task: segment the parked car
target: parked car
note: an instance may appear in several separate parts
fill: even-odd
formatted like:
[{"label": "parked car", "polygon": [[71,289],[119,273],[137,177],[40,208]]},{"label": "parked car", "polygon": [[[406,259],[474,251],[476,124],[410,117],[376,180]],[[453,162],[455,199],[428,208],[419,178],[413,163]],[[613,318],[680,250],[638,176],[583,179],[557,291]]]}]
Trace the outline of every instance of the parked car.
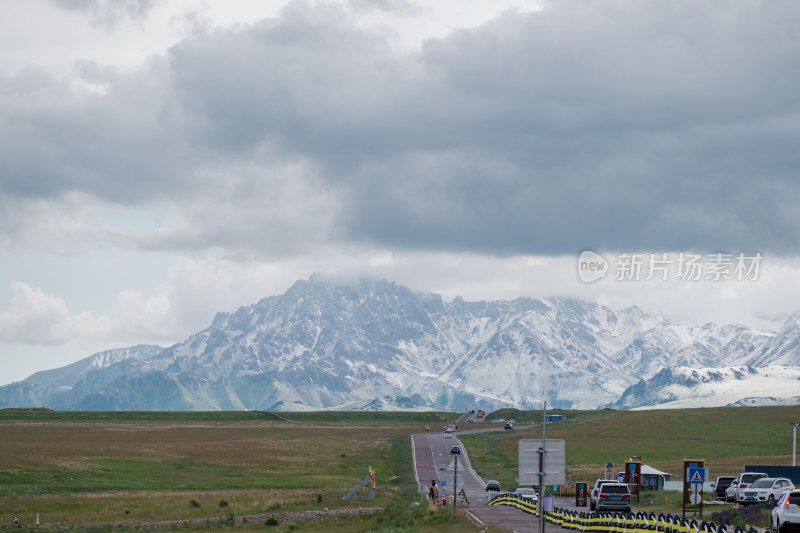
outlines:
[{"label": "parked car", "polygon": [[627,484],[614,481],[610,483],[603,483],[600,487],[594,508],[598,511],[612,510],[616,511],[631,512],[631,495]]},{"label": "parked car", "polygon": [[740,500],[744,505],[752,503],[767,503],[770,507],[774,507],[776,503],[785,492],[793,490],[794,486],[790,479],[786,478],[773,478],[768,477],[755,480],[750,486],[743,490]]},{"label": "parked car", "polygon": [[450,454],[453,455],[461,455],[461,450],[459,446],[455,445],[451,447]]},{"label": "parked car", "polygon": [[512,424],[510,423],[506,423],[504,427],[505,430],[512,430],[514,429]]},{"label": "parked car", "polygon": [[726,491],[733,481],[737,479],[736,477],[728,476],[721,476],[717,477],[714,483],[714,493],[713,500],[726,500]]},{"label": "parked car", "polygon": [[725,495],[725,501],[730,502],[736,502],[736,492],[738,484],[738,477],[736,477],[731,483],[726,490]]},{"label": "parked car", "polygon": [[602,479],[598,479],[593,486],[590,495],[590,510],[596,510],[596,504],[600,486],[606,483],[613,483],[617,480]]},{"label": "parked car", "polygon": [[745,472],[739,475],[736,484],[734,501],[742,502],[743,495],[743,491],[749,487],[751,483],[752,483],[758,479],[768,477],[767,473]]},{"label": "parked car", "polygon": [[517,487],[514,492],[517,496],[532,500],[537,500],[537,494],[533,488]]},{"label": "parked car", "polygon": [[777,506],[772,510],[771,519],[771,530],[775,533],[787,533],[791,530],[800,531],[800,491],[796,490],[792,490],[785,493],[778,502]]}]

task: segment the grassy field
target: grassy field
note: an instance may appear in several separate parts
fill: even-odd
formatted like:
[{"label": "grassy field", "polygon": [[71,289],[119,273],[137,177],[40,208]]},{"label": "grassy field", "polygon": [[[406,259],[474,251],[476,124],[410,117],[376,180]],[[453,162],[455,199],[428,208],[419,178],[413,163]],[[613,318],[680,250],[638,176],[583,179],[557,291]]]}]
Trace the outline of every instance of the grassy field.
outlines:
[{"label": "grassy field", "polygon": [[0,529],[17,513],[31,523],[37,512],[47,524],[105,523],[207,518],[223,516],[363,506],[366,502],[340,499],[364,478],[370,465],[376,472],[378,498],[373,506],[416,500],[409,435],[436,421],[435,413],[292,413],[294,422],[285,422],[261,413],[81,413],[23,410],[0,411]]},{"label": "grassy field", "polygon": [[[444,425],[436,419],[448,413],[357,413],[349,412],[279,413],[292,421],[283,421],[265,413],[155,413],[143,412],[79,413],[38,410],[0,410],[0,529],[12,528],[11,519],[17,512],[29,526],[38,512],[45,529],[60,524],[100,524],[96,530],[169,520],[201,520],[190,528],[203,529],[222,527],[263,530],[265,523],[233,523],[232,516],[359,507],[367,502],[340,499],[366,476],[369,465],[376,470],[377,498],[373,505],[389,507],[385,513],[371,517],[276,525],[273,530],[410,531],[469,531],[472,526],[409,504],[418,500],[412,466],[409,435]],[[572,460],[572,479],[591,482],[602,474],[606,461],[621,465],[629,456],[642,456],[644,463],[679,476],[683,458],[705,459],[712,476],[738,473],[745,464],[791,464],[791,422],[800,419],[800,406],[789,407],[700,409],[635,412],[613,411],[553,411],[568,416],[566,421],[547,426],[548,438],[566,439],[567,460]],[[541,437],[541,426],[530,429],[461,436],[474,467],[485,477],[499,479],[504,489],[516,486],[518,439]],[[486,418],[514,418],[520,422],[541,419],[541,412],[502,410]],[[650,506],[657,511],[665,510],[660,493]]]},{"label": "grassy field", "polygon": [[[681,480],[682,459],[704,459],[711,476],[738,475],[745,465],[791,465],[792,437],[790,422],[800,420],[800,406],[783,407],[750,407],[639,411],[549,411],[548,414],[564,414],[568,420],[547,425],[547,438],[565,439],[566,457],[573,462],[572,480],[592,482],[603,475],[605,462],[612,462],[620,468],[629,457],[641,456],[644,463],[663,471],[673,473]],[[486,477],[498,479],[504,488],[516,485],[518,461],[518,439],[541,439],[541,425],[531,429],[509,431],[493,434],[480,434],[461,437],[476,469]],[[541,421],[542,412],[502,410],[486,418],[515,418],[519,423],[530,420]]]}]

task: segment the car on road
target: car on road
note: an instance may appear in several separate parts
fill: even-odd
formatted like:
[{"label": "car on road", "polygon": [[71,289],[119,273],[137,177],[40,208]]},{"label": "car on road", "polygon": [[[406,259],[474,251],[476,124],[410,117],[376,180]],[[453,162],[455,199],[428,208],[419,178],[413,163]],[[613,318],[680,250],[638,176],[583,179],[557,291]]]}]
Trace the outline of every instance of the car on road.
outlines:
[{"label": "car on road", "polygon": [[775,533],[787,533],[790,531],[800,531],[800,490],[793,490],[785,493],[780,499],[776,507],[772,510],[771,517],[771,530]]},{"label": "car on road", "polygon": [[531,488],[519,487],[515,489],[514,494],[521,497],[532,500],[537,500],[537,496],[535,490],[536,489]]},{"label": "car on road", "polygon": [[505,430],[512,430],[514,429],[512,424],[510,423],[506,423],[504,427]]},{"label": "car on road", "polygon": [[455,445],[451,447],[450,454],[453,455],[461,455],[461,450],[459,446]]},{"label": "car on road", "polygon": [[595,505],[595,510],[600,511],[609,510],[627,512],[631,512],[631,496],[628,484],[616,482],[604,483],[600,486]]},{"label": "car on road", "polygon": [[750,486],[743,490],[740,500],[745,505],[752,503],[767,503],[770,507],[774,507],[777,502],[785,492],[793,490],[794,486],[791,480],[787,478],[773,478],[768,477],[755,480]]},{"label": "car on road", "polygon": [[595,511],[596,506],[597,498],[599,491],[600,486],[606,483],[616,482],[616,480],[602,479],[597,479],[591,490],[590,495],[590,509]]},{"label": "car on road", "polygon": [[752,483],[758,479],[768,477],[767,473],[751,472],[744,472],[739,475],[734,488],[734,497],[733,501],[742,502],[742,492],[749,487],[751,483]]},{"label": "car on road", "polygon": [[499,481],[495,480],[488,480],[485,489],[487,493],[487,502],[491,502],[492,499],[496,497],[500,494],[500,486]]},{"label": "car on road", "polygon": [[453,438],[453,434],[452,431],[448,430],[445,430],[443,433],[443,438]]},{"label": "car on road", "polygon": [[726,499],[726,492],[731,483],[738,478],[731,476],[721,476],[716,478],[714,485],[713,499],[725,501]]}]

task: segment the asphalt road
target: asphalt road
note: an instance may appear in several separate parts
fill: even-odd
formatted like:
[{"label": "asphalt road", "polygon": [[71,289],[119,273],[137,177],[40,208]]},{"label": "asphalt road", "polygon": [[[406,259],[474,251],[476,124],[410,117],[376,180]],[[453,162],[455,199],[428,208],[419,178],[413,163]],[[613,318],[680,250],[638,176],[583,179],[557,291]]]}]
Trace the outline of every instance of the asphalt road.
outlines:
[{"label": "asphalt road", "polygon": [[[417,481],[422,491],[431,485],[431,480],[436,480],[441,497],[443,491],[451,492],[454,460],[450,452],[452,445],[458,445],[462,452],[458,460],[458,475],[463,478],[463,487],[470,505],[458,502],[458,508],[463,510],[475,521],[485,524],[494,524],[520,533],[539,532],[539,518],[509,506],[489,506],[484,480],[471,468],[467,451],[458,438],[444,438],[442,432],[432,431],[428,433],[416,434],[412,436],[413,454]],[[471,423],[468,429],[464,427],[463,422],[459,419],[460,434],[494,431],[503,431],[503,428],[474,428]],[[567,498],[556,498],[555,505],[559,507],[570,508],[574,507],[574,501]],[[547,533],[564,530],[558,526],[546,524]],[[445,486],[441,487],[441,481],[445,481]]]}]

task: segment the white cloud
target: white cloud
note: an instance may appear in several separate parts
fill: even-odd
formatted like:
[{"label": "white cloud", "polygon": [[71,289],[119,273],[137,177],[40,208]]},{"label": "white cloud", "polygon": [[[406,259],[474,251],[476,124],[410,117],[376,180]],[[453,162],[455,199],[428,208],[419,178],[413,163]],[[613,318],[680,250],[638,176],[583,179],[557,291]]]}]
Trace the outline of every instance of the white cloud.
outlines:
[{"label": "white cloud", "polygon": [[63,299],[43,294],[41,290],[33,289],[22,282],[16,282],[11,285],[12,292],[11,309],[0,316],[0,338],[7,342],[19,342],[39,344],[54,344],[63,343],[67,338],[73,320],[68,311],[66,303]]}]

